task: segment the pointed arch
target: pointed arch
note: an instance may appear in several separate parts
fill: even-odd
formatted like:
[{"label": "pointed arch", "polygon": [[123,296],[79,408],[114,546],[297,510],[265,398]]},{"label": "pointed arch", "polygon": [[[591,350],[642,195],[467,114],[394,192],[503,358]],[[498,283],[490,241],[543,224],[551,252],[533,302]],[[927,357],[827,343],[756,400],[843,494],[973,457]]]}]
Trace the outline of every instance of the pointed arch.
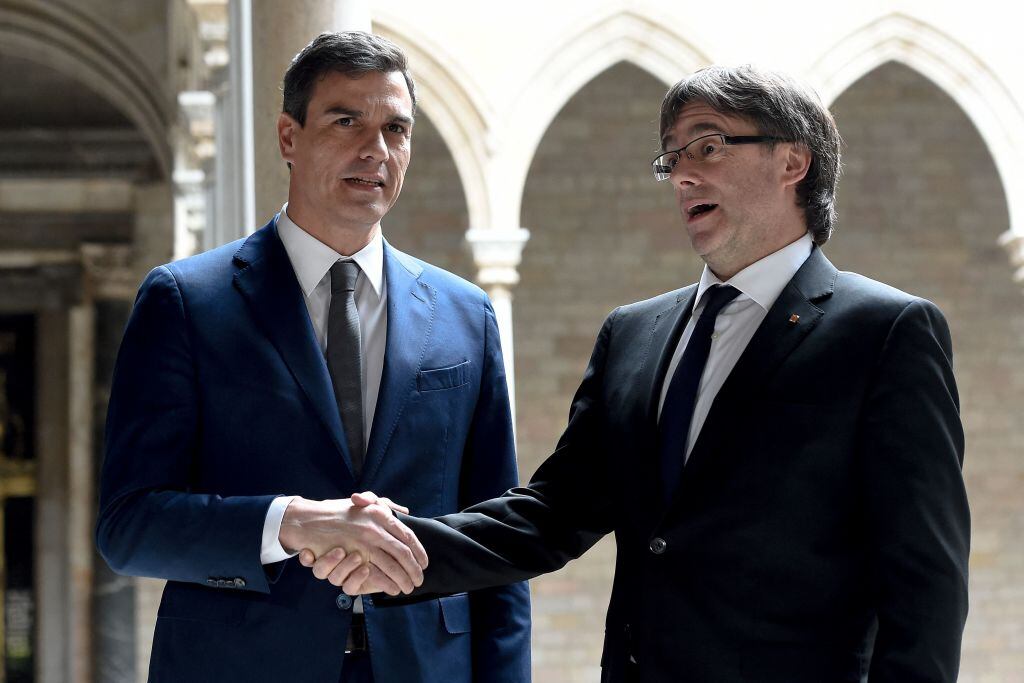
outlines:
[{"label": "pointed arch", "polygon": [[830,105],[852,84],[886,62],[895,61],[912,68],[947,93],[967,115],[979,132],[995,162],[1002,183],[1010,218],[1010,228],[1000,242],[1021,241],[1024,237],[1024,111],[993,71],[966,47],[948,35],[919,20],[901,13],[893,13],[872,22],[851,33],[830,49],[812,66],[810,75],[826,104]]},{"label": "pointed arch", "polygon": [[160,88],[154,86],[159,80],[145,70],[133,56],[133,52],[120,37],[73,5],[58,5],[40,0],[17,0],[0,4],[0,51],[50,67],[85,85],[116,107],[136,126],[148,143],[163,177],[170,178],[172,158],[168,132],[171,115],[170,103],[163,100]]},{"label": "pointed arch", "polygon": [[469,78],[443,50],[413,28],[396,17],[386,15],[381,19],[374,19],[372,30],[400,45],[409,58],[410,69],[416,82],[418,105],[428,115],[440,134],[453,158],[465,196],[470,227],[490,225],[491,219],[486,173],[487,159],[486,142],[488,137],[487,122],[489,118],[481,105],[483,98]]},{"label": "pointed arch", "polygon": [[[517,99],[506,120],[517,124],[505,126],[506,135],[515,134],[515,139],[502,140],[503,157],[498,165],[502,176],[501,187],[513,189],[504,199],[508,202],[501,214],[518,223],[527,174],[536,150],[548,128],[571,97],[597,76],[618,62],[628,62],[649,73],[668,86],[692,71],[711,63],[705,53],[691,42],[666,28],[672,23],[628,10],[613,12],[590,23],[563,43],[555,46],[550,57],[529,82],[529,86]],[[652,103],[652,118],[656,117],[657,103]]]}]

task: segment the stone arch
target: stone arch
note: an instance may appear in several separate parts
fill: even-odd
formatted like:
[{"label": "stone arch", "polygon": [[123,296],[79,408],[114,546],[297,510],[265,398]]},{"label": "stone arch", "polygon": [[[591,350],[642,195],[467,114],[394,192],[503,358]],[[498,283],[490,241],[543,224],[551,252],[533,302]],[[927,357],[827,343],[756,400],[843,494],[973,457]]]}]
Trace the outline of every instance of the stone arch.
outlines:
[{"label": "stone arch", "polygon": [[380,21],[373,21],[373,31],[399,44],[409,57],[411,71],[416,82],[418,106],[426,112],[452,155],[466,199],[470,226],[488,226],[492,222],[486,173],[487,145],[488,136],[487,125],[489,118],[480,104],[483,98],[469,78],[441,48],[396,17],[388,15]]},{"label": "stone arch", "polygon": [[1024,111],[995,73],[978,57],[958,41],[924,22],[901,13],[893,13],[872,22],[851,33],[825,52],[811,68],[810,77],[827,105],[831,105],[842,93],[861,78],[887,62],[902,63],[926,77],[949,95],[973,122],[992,155],[1002,183],[1009,213],[1009,230],[1000,238],[1001,242],[1024,240]]},{"label": "stone arch", "polygon": [[[541,70],[530,79],[528,89],[520,94],[507,119],[523,124],[515,128],[516,140],[504,139],[502,146],[504,153],[500,164],[502,179],[500,186],[517,190],[508,194],[506,201],[511,202],[502,213],[510,220],[517,220],[520,215],[523,190],[532,160],[546,131],[569,100],[592,80],[619,62],[628,62],[649,73],[667,86],[679,80],[682,76],[710,63],[705,53],[691,42],[666,28],[672,23],[627,10],[615,12],[595,20],[554,48]],[[657,114],[652,103],[652,118]]]},{"label": "stone arch", "polygon": [[48,66],[82,83],[117,107],[139,130],[150,146],[163,178],[171,177],[172,155],[168,139],[170,104],[161,98],[161,88],[154,88],[154,77],[132,58],[132,50],[115,34],[73,5],[56,5],[40,0],[21,0],[0,6],[0,51]]}]

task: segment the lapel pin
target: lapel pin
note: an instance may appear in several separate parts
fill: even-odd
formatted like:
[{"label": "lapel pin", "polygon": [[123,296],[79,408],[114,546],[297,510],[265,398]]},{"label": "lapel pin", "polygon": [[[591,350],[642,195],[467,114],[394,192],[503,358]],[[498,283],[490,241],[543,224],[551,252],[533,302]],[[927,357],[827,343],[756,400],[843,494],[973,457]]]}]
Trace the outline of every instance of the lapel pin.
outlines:
[{"label": "lapel pin", "polygon": [[798,322],[800,318],[801,317],[797,314],[794,313],[789,317],[788,322],[790,326],[795,326]]}]

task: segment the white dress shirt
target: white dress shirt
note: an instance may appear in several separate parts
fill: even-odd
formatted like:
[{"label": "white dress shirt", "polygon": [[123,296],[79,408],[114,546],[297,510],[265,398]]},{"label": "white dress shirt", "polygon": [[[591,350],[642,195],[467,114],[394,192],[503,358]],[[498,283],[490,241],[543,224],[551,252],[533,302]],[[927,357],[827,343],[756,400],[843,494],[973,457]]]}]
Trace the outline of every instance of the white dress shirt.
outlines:
[{"label": "white dress shirt", "polygon": [[674,352],[663,383],[658,409],[660,417],[670,383],[699,317],[707,302],[704,295],[712,285],[727,284],[739,290],[740,294],[723,308],[716,319],[711,349],[700,382],[686,445],[686,458],[688,458],[716,396],[771,307],[782,291],[811,253],[814,244],[810,234],[806,233],[800,238],[743,269],[724,283],[705,265],[699,284],[694,308]]},{"label": "white dress shirt", "polygon": [[[355,302],[359,314],[362,349],[363,431],[365,448],[368,444],[382,376],[387,332],[387,295],[383,264],[383,238],[379,231],[366,247],[349,257],[340,254],[302,229],[289,218],[286,203],[277,218],[277,229],[302,290],[307,310],[322,353],[326,354],[329,306],[331,302],[331,286],[330,267],[339,260],[354,260],[360,268],[355,287]],[[279,534],[285,510],[295,496],[277,497],[272,503],[265,519],[260,557],[262,565],[293,557],[280,545]]]}]

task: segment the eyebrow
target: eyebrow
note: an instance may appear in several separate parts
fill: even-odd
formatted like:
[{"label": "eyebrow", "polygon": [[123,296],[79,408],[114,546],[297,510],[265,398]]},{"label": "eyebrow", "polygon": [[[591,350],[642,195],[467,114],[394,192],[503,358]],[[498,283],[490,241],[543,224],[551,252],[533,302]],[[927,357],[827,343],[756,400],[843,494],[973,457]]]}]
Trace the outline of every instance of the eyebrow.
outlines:
[{"label": "eyebrow", "polygon": [[325,115],[342,115],[357,118],[364,116],[364,111],[352,109],[342,106],[336,105],[325,110]]},{"label": "eyebrow", "polygon": [[[354,118],[361,118],[366,115],[364,111],[349,108],[338,105],[335,105],[325,110],[325,115],[329,115],[333,116],[338,115]],[[414,125],[414,118],[403,114],[397,114],[390,119],[390,123],[401,123],[410,126]]]},{"label": "eyebrow", "polygon": [[[715,123],[704,121],[696,123],[688,129],[689,135],[694,136],[690,139],[695,139],[704,133],[722,133],[722,127]],[[662,149],[666,151],[668,142],[671,137],[671,133],[667,133],[662,139]]]}]

